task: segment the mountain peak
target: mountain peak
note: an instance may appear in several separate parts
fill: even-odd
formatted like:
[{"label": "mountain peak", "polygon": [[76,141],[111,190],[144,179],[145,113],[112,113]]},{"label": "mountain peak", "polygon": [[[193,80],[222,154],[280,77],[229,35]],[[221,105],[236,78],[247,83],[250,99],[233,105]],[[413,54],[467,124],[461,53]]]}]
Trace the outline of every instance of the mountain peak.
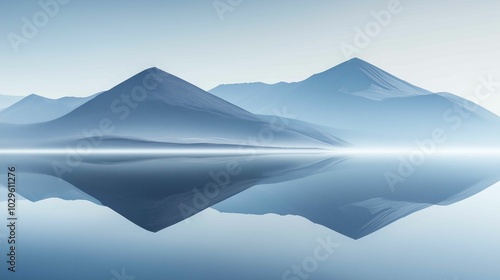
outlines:
[{"label": "mountain peak", "polygon": [[331,90],[350,93],[361,92],[368,90],[373,90],[378,91],[380,90],[405,93],[405,95],[422,95],[430,92],[406,82],[387,72],[363,60],[356,57],[342,63],[321,73],[311,76],[306,82],[318,83],[323,85]]},{"label": "mountain peak", "polygon": [[369,64],[369,63],[357,57],[353,57],[355,58],[351,58],[351,59],[346,61],[346,62],[357,63],[362,63]]},{"label": "mountain peak", "polygon": [[149,73],[162,74],[167,74],[171,75],[170,74],[157,67],[151,67],[149,68],[148,68],[139,73],[139,74],[142,73],[147,73],[145,74]]},{"label": "mountain peak", "polygon": [[154,83],[155,80],[160,86],[172,87],[171,86],[181,87],[187,89],[190,91],[196,92],[205,91],[193,84],[175,75],[165,71],[157,67],[151,67],[142,71],[121,83],[117,87],[121,85],[128,84],[137,85],[137,83],[143,84],[148,83]]},{"label": "mountain peak", "polygon": [[35,94],[31,94],[27,96],[23,99],[28,100],[41,100],[48,99],[48,98]]},{"label": "mountain peak", "polygon": [[138,73],[130,78],[128,80],[133,79],[136,77],[144,78],[145,77],[148,75],[161,76],[173,76],[173,75],[164,71],[157,67],[150,67]]},{"label": "mountain peak", "polygon": [[[126,108],[127,106],[132,106],[136,114],[145,116],[149,115],[148,110],[154,109],[160,111],[189,110],[209,112],[230,117],[234,117],[250,119],[256,119],[253,115],[223,100],[180,78],[164,71],[156,67],[150,67],[138,73],[107,91],[100,94],[90,101],[73,112],[70,117],[88,114],[92,111],[101,111],[107,114],[109,110],[110,106],[114,106],[115,110],[121,110],[125,112],[133,111]],[[126,106],[123,109],[120,105]],[[164,115],[162,112],[157,115]]]},{"label": "mountain peak", "polygon": [[370,68],[385,72],[385,71],[370,63],[366,61],[356,57],[345,62],[343,62],[351,67],[361,68],[365,68],[364,69]]},{"label": "mountain peak", "polygon": [[351,59],[337,65],[321,73],[317,74],[318,75],[325,73],[327,73],[331,71],[338,75],[343,73],[351,75],[355,75],[357,76],[367,74],[362,70],[369,70],[376,71],[389,74],[388,73],[370,63],[356,57]]},{"label": "mountain peak", "polygon": [[[117,94],[121,94],[125,92],[131,92],[133,88],[138,87],[136,86],[148,87],[149,84],[154,85],[154,87],[163,86],[167,86],[172,84],[181,85],[188,87],[192,85],[178,77],[164,71],[157,67],[150,67],[136,74],[109,90]],[[193,84],[192,87],[196,87]]]}]

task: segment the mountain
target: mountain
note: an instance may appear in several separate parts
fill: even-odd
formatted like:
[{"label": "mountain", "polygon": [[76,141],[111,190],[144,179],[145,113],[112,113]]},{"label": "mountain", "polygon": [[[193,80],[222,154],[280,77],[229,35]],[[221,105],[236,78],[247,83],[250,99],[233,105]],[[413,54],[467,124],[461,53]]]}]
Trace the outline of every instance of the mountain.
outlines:
[{"label": "mountain", "polygon": [[[300,161],[292,161],[293,157],[274,158],[267,153],[253,160],[252,154],[258,146],[262,152],[284,148],[329,148],[344,145],[342,141],[302,122],[292,122],[288,119],[270,116],[257,116],[225,101],[181,79],[156,68],[151,68],[141,72],[90,100],[62,117],[47,122],[26,124],[14,124],[0,123],[0,146],[4,149],[38,148],[36,151],[50,151],[42,156],[31,154],[11,154],[8,159],[22,167],[23,174],[34,186],[20,191],[21,196],[34,201],[51,197],[67,199],[87,199],[109,207],[139,225],[151,231],[157,231],[183,220],[212,205],[255,185],[259,182],[274,181],[278,178],[302,176],[318,166],[327,165],[332,161],[297,154]],[[216,185],[216,195],[204,206],[191,203],[199,197],[196,188],[205,186],[214,179],[217,183],[226,178],[225,171],[230,172],[228,184]],[[216,154],[212,157],[196,155],[196,149]],[[35,182],[49,183],[50,188],[37,188]],[[176,156],[166,156],[159,151],[173,150]],[[119,153],[97,153],[115,148]],[[43,100],[32,95],[28,100],[33,99],[35,103]],[[232,157],[223,152],[230,149]],[[90,150],[96,153],[85,153]]]},{"label": "mountain", "polygon": [[495,131],[499,131],[500,122],[498,117],[485,109],[457,96],[447,93],[433,93],[410,84],[362,60],[355,58],[334,67],[300,82],[269,85],[258,83],[227,85],[222,85],[212,89],[211,93],[256,114],[269,114],[276,108],[286,108],[288,113],[303,121],[337,129],[337,136],[353,144],[366,145],[411,145],[415,140],[430,138],[434,129],[440,129],[445,131],[449,145],[497,145],[500,134],[491,135]]},{"label": "mountain", "polygon": [[9,146],[36,146],[60,143],[67,145],[69,141],[78,142],[85,138],[90,138],[108,136],[117,138],[141,140],[158,142],[228,144],[279,147],[309,147],[330,146],[339,140],[320,132],[314,133],[315,136],[306,135],[305,131],[311,132],[311,128],[287,126],[278,118],[273,122],[248,112],[201,89],[181,79],[156,68],[150,68],[134,76],[109,90],[102,93],[71,112],[55,120],[36,124],[18,125],[6,124],[0,125],[3,134],[0,141]]},{"label": "mountain", "polygon": [[257,215],[273,213],[281,215],[295,215],[304,217],[313,222],[324,226],[351,238],[359,239],[379,230],[396,221],[421,210],[435,205],[446,206],[466,199],[488,188],[500,180],[498,170],[500,163],[497,156],[439,157],[441,156],[428,157],[422,164],[415,168],[411,176],[405,177],[403,183],[390,187],[384,175],[389,170],[395,170],[400,163],[401,155],[384,155],[383,157],[359,156],[349,157],[338,161],[328,167],[316,172],[309,170],[308,176],[284,182],[255,186],[213,206],[217,210],[224,212]]},{"label": "mountain", "polygon": [[[222,211],[255,214],[299,215],[352,238],[361,238],[430,205],[446,205],[467,198],[498,181],[498,159],[480,156],[463,158],[428,156],[429,146],[453,147],[457,143],[498,143],[498,117],[453,95],[445,93],[434,94],[413,86],[360,60],[352,60],[300,83],[274,85],[259,102],[272,112],[282,116],[256,115],[209,93],[179,78],[155,68],[147,69],[92,99],[65,115],[52,121],[30,124],[0,124],[0,146],[10,153],[9,160],[20,166],[30,182],[55,182],[56,178],[65,180],[46,190],[26,188],[19,193],[31,200],[59,197],[66,199],[88,199],[106,206],[147,230],[158,231],[185,219],[209,207],[214,207]],[[317,149],[346,146],[343,136],[357,144],[417,144],[419,151],[398,155],[389,154],[378,158],[363,155],[343,156]],[[314,149],[322,153],[278,154],[281,148]],[[15,148],[51,148],[27,152],[42,152],[43,156],[16,152]],[[263,151],[258,157],[250,151],[257,146]],[[224,153],[225,148],[246,153]],[[254,88],[269,88],[263,84],[252,84]],[[161,151],[174,151],[168,157]],[[197,153],[200,149],[210,154]],[[103,148],[99,154],[94,148]],[[290,119],[293,114],[298,120]]]},{"label": "mountain", "polygon": [[0,111],[12,105],[17,102],[23,98],[22,96],[14,96],[4,95],[0,95]]},{"label": "mountain", "polygon": [[229,85],[221,85],[209,91],[210,92],[225,99],[233,99],[241,97],[245,97],[250,94],[258,94],[272,99],[274,98],[279,99],[275,96],[279,92],[296,90],[303,93],[304,96],[300,96],[301,100],[312,97],[320,97],[326,94],[353,95],[379,101],[389,98],[413,96],[427,95],[432,93],[412,85],[358,58],[354,58],[339,65],[321,73],[314,75],[302,82],[290,83],[283,82],[271,85],[263,83],[248,83]]},{"label": "mountain", "polygon": [[0,112],[0,123],[25,124],[49,121],[60,117],[68,113],[95,97],[93,96],[83,98],[73,97],[66,97],[58,99],[50,99],[33,94],[31,94],[9,107]]}]

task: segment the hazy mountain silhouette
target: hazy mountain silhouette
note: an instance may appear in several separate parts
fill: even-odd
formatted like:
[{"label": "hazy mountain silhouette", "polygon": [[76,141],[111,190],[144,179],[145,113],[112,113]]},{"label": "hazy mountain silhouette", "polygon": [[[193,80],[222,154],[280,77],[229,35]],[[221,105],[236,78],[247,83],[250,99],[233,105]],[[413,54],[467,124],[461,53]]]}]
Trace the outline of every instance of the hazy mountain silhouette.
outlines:
[{"label": "hazy mountain silhouette", "polygon": [[[242,144],[250,141],[257,146],[298,147],[315,147],[339,143],[335,137],[326,136],[318,131],[313,137],[303,133],[312,129],[304,127],[286,127],[279,118],[273,123],[266,119],[255,115],[229,103],[179,78],[155,68],[150,68],[134,76],[109,90],[104,92],[67,114],[55,120],[38,124],[18,125],[0,124],[0,128],[6,132],[0,140],[11,146],[38,146],[59,141],[75,140],[96,136],[96,135],[170,142],[194,143]],[[265,134],[265,140],[258,140]]]},{"label": "hazy mountain silhouette", "polygon": [[[482,148],[498,144],[499,121],[497,116],[456,96],[446,93],[434,94],[409,84],[361,60],[354,59],[299,83],[270,85],[258,84],[239,85],[250,103],[240,105],[266,114],[256,115],[209,93],[179,78],[155,68],[145,70],[55,120],[32,124],[0,124],[0,143],[3,148],[45,147],[78,150],[94,142],[103,149],[118,148],[120,153],[108,154],[91,153],[77,156],[67,153],[39,156],[20,154],[15,159],[26,174],[33,174],[31,181],[55,182],[54,176],[66,181],[46,190],[28,188],[21,191],[31,200],[55,197],[66,199],[84,198],[107,206],[147,230],[157,231],[174,224],[218,203],[220,210],[254,214],[275,213],[283,215],[299,215],[353,238],[360,238],[412,213],[432,205],[444,205],[464,199],[482,190],[497,181],[498,162],[494,159],[489,162],[483,158],[462,160],[429,156],[416,168],[400,158],[369,158],[349,160],[325,154],[305,155],[274,155],[270,153],[258,156],[216,154],[222,149],[235,149],[256,146],[282,148],[331,148],[346,145],[345,138],[357,145],[406,144],[432,137],[435,129],[442,129],[446,140],[441,146],[452,147],[456,144],[473,144]],[[194,148],[215,152],[212,157],[195,154],[168,156],[146,151],[157,149],[189,150]],[[394,171],[401,177],[398,186],[391,188],[384,173]],[[281,109],[287,112],[280,118],[269,116]],[[140,149],[135,155],[120,152],[131,148]],[[254,89],[261,91],[252,101]]]},{"label": "hazy mountain silhouette", "polygon": [[31,94],[0,112],[0,123],[25,124],[43,122],[53,120],[63,116],[95,97],[93,96],[83,98],[73,97],[66,97],[58,99],[50,99],[35,94]]},{"label": "hazy mountain silhouette", "polygon": [[214,206],[218,211],[248,214],[263,214],[274,213],[282,215],[299,215],[354,239],[361,238],[413,213],[435,205],[449,205],[468,198],[493,185],[500,180],[500,176],[497,171],[500,166],[498,157],[485,158],[480,156],[463,158],[458,157],[430,157],[410,176],[406,177],[403,181],[391,188],[383,175],[388,171],[396,171],[401,159],[396,156],[387,156],[374,158],[362,157],[345,158],[322,172],[311,172],[309,176],[282,183],[255,186]]},{"label": "hazy mountain silhouette", "polygon": [[[428,138],[434,129],[439,128],[446,130],[449,144],[496,145],[500,139],[499,134],[500,122],[497,116],[483,108],[450,93],[433,93],[410,84],[362,60],[355,58],[300,82],[269,85],[258,83],[227,85],[218,86],[209,92],[256,114],[269,114],[275,107],[284,107],[298,119],[314,124],[336,128],[338,132],[337,136],[355,144],[370,145],[390,145],[411,143],[417,139]],[[346,134],[340,131],[347,130]]]},{"label": "hazy mountain silhouette", "polygon": [[17,102],[23,98],[25,97],[21,96],[16,96],[4,95],[0,95],[0,111],[12,105]]}]

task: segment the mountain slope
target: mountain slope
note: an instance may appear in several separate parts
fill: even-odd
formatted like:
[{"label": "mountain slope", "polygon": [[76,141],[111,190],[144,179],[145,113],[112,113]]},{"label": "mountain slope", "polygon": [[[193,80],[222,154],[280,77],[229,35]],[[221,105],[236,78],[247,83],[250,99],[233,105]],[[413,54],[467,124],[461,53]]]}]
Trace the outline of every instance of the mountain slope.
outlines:
[{"label": "mountain slope", "polygon": [[363,97],[375,100],[382,100],[388,98],[425,95],[430,94],[430,92],[412,85],[358,58],[354,58],[328,70],[312,76],[297,86],[298,90],[308,90],[314,87],[318,93],[330,93],[333,91],[348,94],[363,92],[372,92],[372,94],[355,94]]},{"label": "mountain slope", "polygon": [[95,97],[93,96],[84,98],[72,97],[66,97],[58,99],[50,99],[33,94],[24,98],[11,106],[0,112],[0,123],[25,124],[49,121],[60,117],[70,112]]},{"label": "mountain slope", "polygon": [[25,139],[24,143],[32,146],[52,142],[72,140],[104,135],[125,138],[143,139],[149,141],[193,143],[207,143],[245,145],[286,147],[314,147],[336,143],[334,137],[329,144],[324,142],[324,137],[317,139],[301,132],[306,129],[289,127],[274,128],[271,122],[246,111],[210,94],[195,86],[179,78],[155,68],[150,68],[138,74],[89,101],[61,118],[44,123],[19,126],[3,125],[2,131],[6,132],[0,140],[10,145],[20,145],[16,139]]},{"label": "mountain slope", "polygon": [[[374,100],[381,100],[390,98],[425,95],[432,94],[430,92],[412,85],[358,58],[354,58],[321,73],[316,74],[303,81],[294,83],[286,83],[282,82],[277,84],[251,83],[221,85],[209,91],[213,94],[222,98],[233,101],[239,98],[244,98],[248,95],[256,95],[278,101],[284,97],[278,95],[285,92],[301,92],[308,97],[319,97],[324,94],[350,95],[354,95]],[[255,104],[248,104],[247,106],[255,106]]]},{"label": "mountain slope", "polygon": [[0,95],[0,111],[12,105],[20,100],[25,97],[19,96],[14,96],[4,95]]},{"label": "mountain slope", "polygon": [[[354,144],[367,145],[391,145],[400,144],[411,145],[415,140],[429,138],[434,129],[441,129],[446,131],[450,145],[469,144],[493,145],[497,143],[500,135],[496,134],[492,138],[491,132],[500,129],[499,117],[479,106],[472,109],[469,102],[457,96],[445,93],[436,94],[412,85],[360,59],[352,59],[326,71],[312,76],[304,81],[293,83],[282,83],[274,85],[252,84],[223,85],[215,88],[209,92],[256,114],[269,114],[276,108],[286,108],[288,112],[296,118],[311,123],[351,131],[347,134],[338,136]],[[352,138],[348,134],[357,136]],[[471,140],[478,140],[475,144]],[[483,137],[486,133],[490,136]]]}]

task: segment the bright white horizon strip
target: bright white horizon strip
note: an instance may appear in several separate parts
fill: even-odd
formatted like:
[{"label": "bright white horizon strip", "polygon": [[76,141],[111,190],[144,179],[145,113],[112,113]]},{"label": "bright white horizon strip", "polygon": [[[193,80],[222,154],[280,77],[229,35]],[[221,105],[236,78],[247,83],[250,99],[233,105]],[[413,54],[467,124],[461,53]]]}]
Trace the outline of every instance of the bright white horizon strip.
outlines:
[{"label": "bright white horizon strip", "polygon": [[257,147],[255,148],[229,149],[228,148],[214,149],[207,149],[179,148],[174,149],[170,148],[160,149],[93,149],[89,151],[79,151],[75,149],[0,149],[0,155],[72,155],[77,154],[82,156],[99,155],[192,155],[239,155],[262,154],[312,154],[325,153],[325,150],[317,149],[291,149],[285,148],[281,149],[271,148],[263,148]]},{"label": "bright white horizon strip", "polygon": [[97,148],[86,151],[80,151],[73,149],[58,149],[54,148],[40,149],[23,148],[9,149],[0,149],[0,155],[74,155],[87,156],[98,155],[102,156],[109,155],[157,155],[215,155],[232,155],[236,156],[253,155],[319,155],[336,155],[340,156],[357,155],[400,155],[423,154],[427,156],[438,155],[493,155],[500,156],[500,148],[460,148],[438,149],[428,152],[417,149],[391,148],[293,148],[245,147],[240,149],[228,148],[215,149],[189,148],[142,149],[133,148],[129,149],[104,149]]}]

